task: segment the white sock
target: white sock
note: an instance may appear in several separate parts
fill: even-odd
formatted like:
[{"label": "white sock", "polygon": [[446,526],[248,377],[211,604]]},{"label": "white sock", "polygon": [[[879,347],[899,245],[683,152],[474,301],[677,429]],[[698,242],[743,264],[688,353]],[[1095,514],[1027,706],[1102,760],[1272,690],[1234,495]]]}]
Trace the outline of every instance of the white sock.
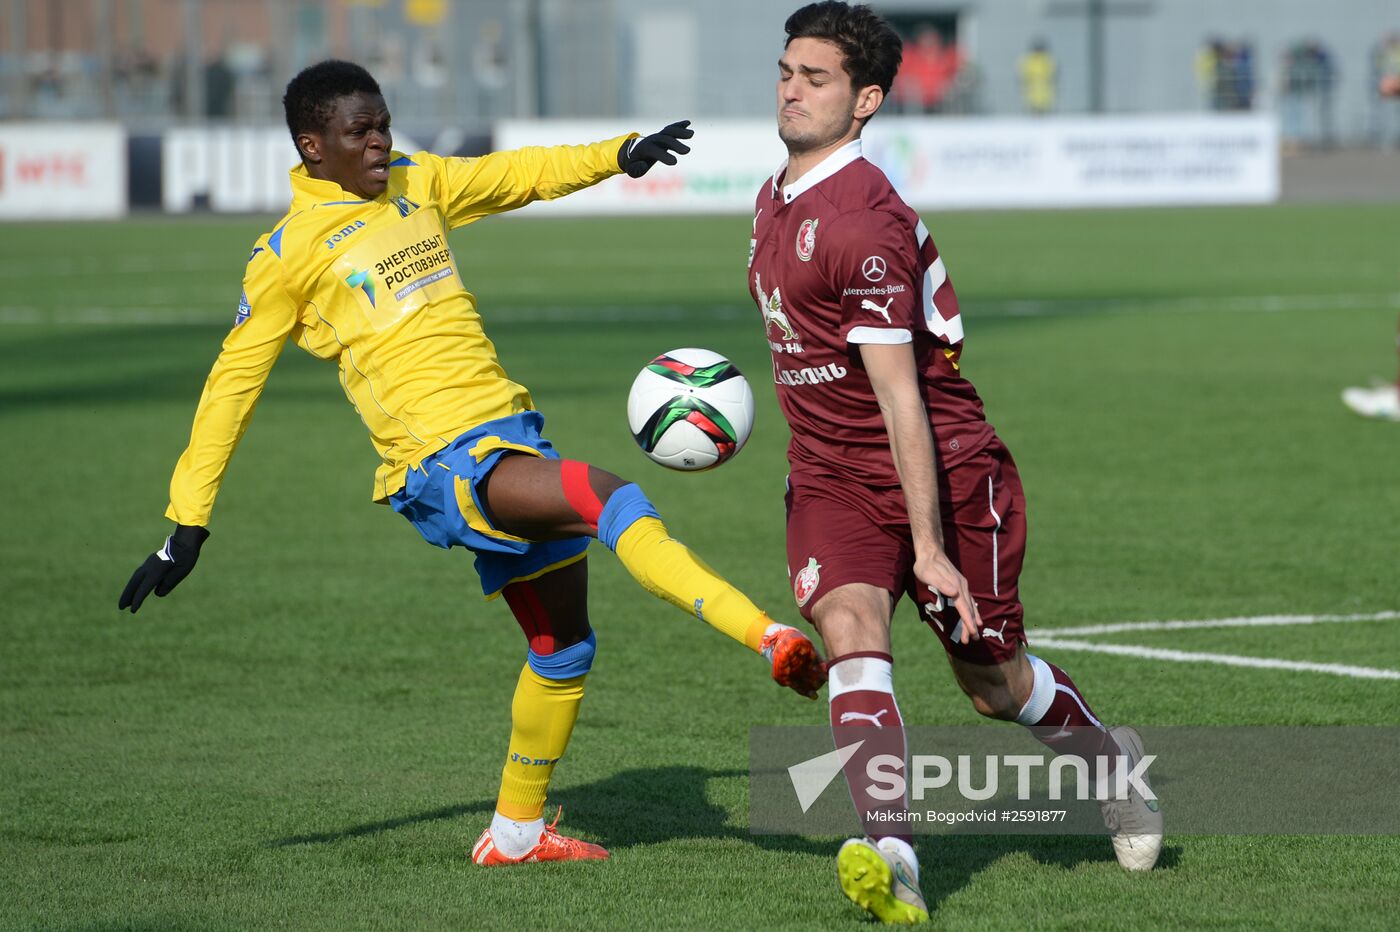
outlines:
[{"label": "white sock", "polygon": [[[776,622],[772,622],[765,628],[764,637],[766,638],[785,629],[791,628],[792,626]],[[772,648],[762,652],[764,657],[771,661]]]},{"label": "white sock", "polygon": [[829,702],[849,692],[864,691],[894,694],[892,678],[892,661],[879,657],[855,657],[839,660],[829,665]]},{"label": "white sock", "polygon": [[876,844],[877,847],[902,856],[913,867],[916,883],[919,875],[919,864],[917,856],[911,845],[899,838],[888,836],[880,839]]},{"label": "white sock", "polygon": [[507,857],[514,858],[522,857],[537,845],[544,830],[544,821],[542,817],[529,822],[520,822],[508,819],[496,811],[490,827],[491,836],[497,850]]}]

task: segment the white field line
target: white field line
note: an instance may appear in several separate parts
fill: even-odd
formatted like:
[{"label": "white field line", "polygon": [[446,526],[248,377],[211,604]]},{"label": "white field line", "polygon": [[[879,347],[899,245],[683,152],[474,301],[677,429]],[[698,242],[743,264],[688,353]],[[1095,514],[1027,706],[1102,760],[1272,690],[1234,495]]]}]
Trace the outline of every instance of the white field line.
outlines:
[{"label": "white field line", "polygon": [[[963,306],[968,318],[1045,317],[1094,314],[1212,313],[1277,313],[1307,311],[1359,311],[1400,308],[1400,293],[1341,293],[1317,295],[1203,296],[1174,298],[1136,298],[986,301],[968,300]],[[182,306],[168,306],[179,301],[178,295],[161,294],[159,302],[137,290],[129,304],[93,305],[81,300],[76,307],[51,307],[0,305],[0,325],[92,325],[170,323],[179,324],[222,323],[224,317],[197,308],[213,306],[212,299],[194,299]],[[555,322],[668,321],[692,317],[732,319],[756,313],[751,305],[721,304],[702,307],[629,305],[595,306],[539,305],[489,307],[485,311],[486,324]],[[227,301],[231,318],[236,299]]]},{"label": "white field line", "polygon": [[1044,637],[1055,638],[1147,631],[1161,631],[1248,627],[1261,627],[1400,620],[1400,611],[1384,611],[1366,614],[1334,615],[1274,615],[1186,621],[1181,620],[1129,622],[1049,629],[1044,632]]},{"label": "white field line", "polygon": [[[107,279],[117,275],[145,275],[176,272],[237,272],[239,256],[231,253],[228,258],[220,259],[189,255],[184,256],[146,253],[140,254],[84,257],[52,256],[0,259],[0,278],[22,278],[31,279],[37,276],[59,276],[65,278],[84,275],[95,275]],[[246,247],[241,256],[246,257]]]},{"label": "white field line", "polygon": [[1365,679],[1400,680],[1400,671],[1351,665],[1288,660],[1237,655],[1186,651],[1133,645],[1074,640],[1075,636],[1111,634],[1130,632],[1188,630],[1391,621],[1400,620],[1400,612],[1387,611],[1353,615],[1323,615],[1265,616],[1193,621],[1147,621],[1064,628],[1037,634],[1032,640],[1033,646],[1056,650],[1079,651],[1187,663],[1211,663],[1228,666],[1323,673]]},{"label": "white field line", "polygon": [[1137,646],[1036,638],[1033,646],[1056,650],[1081,651],[1189,663],[1211,663],[1230,666],[1326,673],[1354,678],[1400,680],[1400,671],[1347,665],[1309,662],[1153,648]]},{"label": "white field line", "polygon": [[1382,293],[1339,293],[1308,295],[1262,295],[1068,299],[1040,300],[1036,299],[978,302],[974,299],[966,302],[965,315],[973,319],[979,314],[991,317],[1026,317],[1102,313],[1273,313],[1310,310],[1328,311],[1361,310],[1379,308],[1400,308],[1400,292]]},{"label": "white field line", "polygon": [[204,326],[233,323],[233,310],[199,310],[189,307],[125,306],[78,306],[59,309],[42,308],[33,306],[0,306],[0,325],[61,325],[68,326],[151,325]]}]

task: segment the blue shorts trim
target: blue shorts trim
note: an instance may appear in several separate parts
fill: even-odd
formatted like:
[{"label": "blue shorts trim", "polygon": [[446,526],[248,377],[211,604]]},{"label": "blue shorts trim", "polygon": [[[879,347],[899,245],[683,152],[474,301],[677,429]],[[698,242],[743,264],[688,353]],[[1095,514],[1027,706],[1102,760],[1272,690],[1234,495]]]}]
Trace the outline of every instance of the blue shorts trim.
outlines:
[{"label": "blue shorts trim", "polygon": [[644,517],[659,518],[659,514],[639,486],[634,483],[628,483],[613,492],[604,506],[598,523],[599,539],[611,550],[615,551],[621,536],[637,521]]},{"label": "blue shorts trim", "polygon": [[589,636],[582,641],[549,655],[541,655],[532,650],[528,652],[527,663],[534,672],[544,678],[554,680],[566,680],[585,675],[591,670],[596,651],[596,633],[590,632]]},{"label": "blue shorts trim", "polygon": [[453,442],[408,471],[404,488],[388,498],[392,508],[409,520],[427,541],[441,548],[464,547],[472,551],[484,594],[490,599],[512,581],[531,578],[581,558],[593,538],[581,537],[550,541],[532,541],[497,530],[484,515],[478,488],[503,455],[515,453],[560,459],[551,444],[541,436],[543,417],[537,412],[529,411],[483,423],[456,437]]}]

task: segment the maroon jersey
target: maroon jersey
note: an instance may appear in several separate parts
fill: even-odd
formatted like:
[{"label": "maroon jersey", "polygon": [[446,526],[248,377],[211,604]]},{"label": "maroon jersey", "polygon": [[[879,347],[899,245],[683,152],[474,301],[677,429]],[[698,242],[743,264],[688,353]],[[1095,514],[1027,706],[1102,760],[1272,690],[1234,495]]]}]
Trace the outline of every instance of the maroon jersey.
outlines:
[{"label": "maroon jersey", "polygon": [[757,196],[748,283],[760,309],[772,353],[775,388],[792,433],[788,456],[792,471],[885,487],[899,485],[886,428],[859,352],[859,343],[912,343],[938,458],[945,468],[956,465],[984,447],[994,435],[974,386],[958,372],[963,330],[954,289],[928,231],[876,166],[862,158],[858,139],[827,158],[786,189],[781,168]]}]

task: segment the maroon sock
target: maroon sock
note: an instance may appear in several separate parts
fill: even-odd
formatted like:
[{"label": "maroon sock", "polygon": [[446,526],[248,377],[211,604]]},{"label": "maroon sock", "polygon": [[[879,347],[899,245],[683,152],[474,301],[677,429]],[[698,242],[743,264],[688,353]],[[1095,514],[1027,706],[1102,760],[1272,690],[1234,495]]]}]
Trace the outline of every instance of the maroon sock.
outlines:
[{"label": "maroon sock", "polygon": [[1031,663],[1036,676],[1031,698],[1026,704],[1017,720],[1028,727],[1036,739],[1059,754],[1080,756],[1092,767],[1097,756],[1109,757],[1109,770],[1113,770],[1115,758],[1120,752],[1117,744],[1096,716],[1068,674],[1056,666],[1032,656]]},{"label": "maroon sock", "polygon": [[891,656],[880,652],[857,652],[834,658],[829,663],[830,720],[837,750],[860,744],[843,766],[848,786],[865,834],[874,839],[893,837],[912,843],[912,834],[909,827],[907,794],[893,800],[877,799],[868,790],[882,787],[870,778],[869,766],[872,758],[887,754],[900,762],[882,761],[879,770],[904,774],[907,768],[907,750],[902,720],[893,693]]}]

